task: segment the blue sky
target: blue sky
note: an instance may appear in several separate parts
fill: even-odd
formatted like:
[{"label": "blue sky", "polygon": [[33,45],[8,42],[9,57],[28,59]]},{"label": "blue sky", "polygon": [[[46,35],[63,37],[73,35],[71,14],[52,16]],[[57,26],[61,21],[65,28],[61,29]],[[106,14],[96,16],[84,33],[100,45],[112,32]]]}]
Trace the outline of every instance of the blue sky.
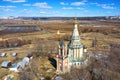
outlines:
[{"label": "blue sky", "polygon": [[16,16],[15,17],[22,16],[33,17],[31,16],[38,17],[76,17],[93,16],[111,16],[120,15],[120,1],[118,0],[0,0],[0,17]]}]

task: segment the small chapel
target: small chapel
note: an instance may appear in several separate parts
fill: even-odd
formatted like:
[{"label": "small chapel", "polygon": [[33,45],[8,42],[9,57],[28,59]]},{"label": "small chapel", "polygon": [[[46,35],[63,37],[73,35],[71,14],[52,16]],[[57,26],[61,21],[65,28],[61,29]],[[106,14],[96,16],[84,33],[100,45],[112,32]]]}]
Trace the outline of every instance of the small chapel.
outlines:
[{"label": "small chapel", "polygon": [[72,67],[80,68],[80,67],[86,63],[86,58],[87,48],[86,46],[82,44],[78,30],[78,22],[76,17],[74,21],[74,26],[72,34],[70,40],[68,44],[65,44],[63,39],[60,41],[58,53],[57,58],[57,72],[64,72],[62,73],[68,72],[70,71]]}]

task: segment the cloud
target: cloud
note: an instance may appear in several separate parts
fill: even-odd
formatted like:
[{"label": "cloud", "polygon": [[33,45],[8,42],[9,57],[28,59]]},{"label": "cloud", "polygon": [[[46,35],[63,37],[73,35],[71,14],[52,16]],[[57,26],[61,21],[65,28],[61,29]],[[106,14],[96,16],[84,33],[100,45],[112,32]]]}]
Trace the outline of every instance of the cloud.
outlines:
[{"label": "cloud", "polygon": [[86,8],[76,7],[77,8],[69,7],[64,7],[61,9],[66,10],[81,10],[85,12],[88,12],[88,10],[84,9]]},{"label": "cloud", "polygon": [[73,6],[78,6],[85,5],[87,1],[88,0],[84,0],[80,2],[74,2],[70,4]]},{"label": "cloud", "polygon": [[64,7],[61,9],[66,10],[70,10],[74,8],[70,7]]},{"label": "cloud", "polygon": [[53,8],[46,3],[47,2],[43,2],[41,3],[36,3],[32,5],[40,8],[48,9]]},{"label": "cloud", "polygon": [[15,8],[15,6],[0,6],[0,8]]},{"label": "cloud", "polygon": [[83,2],[74,2],[72,3],[71,4],[71,5],[76,6],[80,6],[86,4]]},{"label": "cloud", "polygon": [[87,9],[79,7],[78,7],[74,9],[81,10],[84,12],[89,12]]},{"label": "cloud", "polygon": [[43,15],[56,15],[60,13],[57,11],[46,11],[48,12],[44,11],[40,11],[40,14]]},{"label": "cloud", "polygon": [[27,14],[27,15],[32,13],[33,12],[29,9],[24,9],[21,11],[19,11],[19,14],[25,14],[23,15]]},{"label": "cloud", "polygon": [[105,13],[107,13],[109,14],[113,13],[109,11]]},{"label": "cloud", "polygon": [[31,6],[31,4],[23,4],[23,6]]},{"label": "cloud", "polygon": [[3,0],[3,1],[15,3],[24,2],[26,2],[26,0]]},{"label": "cloud", "polygon": [[57,11],[54,11],[53,14],[59,14],[61,12]]},{"label": "cloud", "polygon": [[17,6],[0,6],[0,9],[4,11],[14,11],[12,9],[16,7]]},{"label": "cloud", "polygon": [[100,6],[103,8],[106,9],[115,9],[115,7],[108,5],[104,4]]},{"label": "cloud", "polygon": [[62,2],[59,3],[62,5],[68,5],[68,3]]},{"label": "cloud", "polygon": [[100,7],[104,9],[116,9],[116,7],[112,6],[115,4],[111,3],[113,4],[104,4],[94,3],[90,3]]},{"label": "cloud", "polygon": [[23,9],[23,11],[28,11],[28,9]]},{"label": "cloud", "polygon": [[42,11],[41,10],[40,14],[46,14],[46,12]]},{"label": "cloud", "polygon": [[82,10],[86,10],[83,8],[78,7],[78,8],[75,9]]}]

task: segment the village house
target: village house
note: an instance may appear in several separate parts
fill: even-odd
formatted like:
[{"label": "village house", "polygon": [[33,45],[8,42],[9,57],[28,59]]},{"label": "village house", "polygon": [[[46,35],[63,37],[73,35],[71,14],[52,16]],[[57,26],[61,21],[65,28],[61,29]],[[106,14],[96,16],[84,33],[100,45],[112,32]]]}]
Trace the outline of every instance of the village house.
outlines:
[{"label": "village house", "polygon": [[9,68],[11,66],[11,62],[9,61],[3,61],[1,65],[2,68]]},{"label": "village house", "polygon": [[6,52],[5,54],[4,52],[0,54],[0,57],[5,57],[6,56]]},{"label": "village house", "polygon": [[28,55],[21,60],[21,61],[16,64],[13,64],[10,68],[10,70],[14,71],[19,72],[23,71],[26,66],[30,64],[29,63],[33,56],[30,54],[28,54]]}]

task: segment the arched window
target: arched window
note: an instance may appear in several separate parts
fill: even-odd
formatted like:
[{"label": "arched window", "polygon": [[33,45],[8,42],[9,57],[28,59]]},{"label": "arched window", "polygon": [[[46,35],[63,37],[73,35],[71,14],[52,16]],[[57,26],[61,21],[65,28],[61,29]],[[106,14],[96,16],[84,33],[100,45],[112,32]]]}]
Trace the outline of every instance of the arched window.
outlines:
[{"label": "arched window", "polygon": [[76,66],[76,63],[73,64]]},{"label": "arched window", "polygon": [[62,64],[60,64],[60,69],[62,72]]},{"label": "arched window", "polygon": [[60,50],[60,54],[62,57],[63,51],[63,49]]}]

